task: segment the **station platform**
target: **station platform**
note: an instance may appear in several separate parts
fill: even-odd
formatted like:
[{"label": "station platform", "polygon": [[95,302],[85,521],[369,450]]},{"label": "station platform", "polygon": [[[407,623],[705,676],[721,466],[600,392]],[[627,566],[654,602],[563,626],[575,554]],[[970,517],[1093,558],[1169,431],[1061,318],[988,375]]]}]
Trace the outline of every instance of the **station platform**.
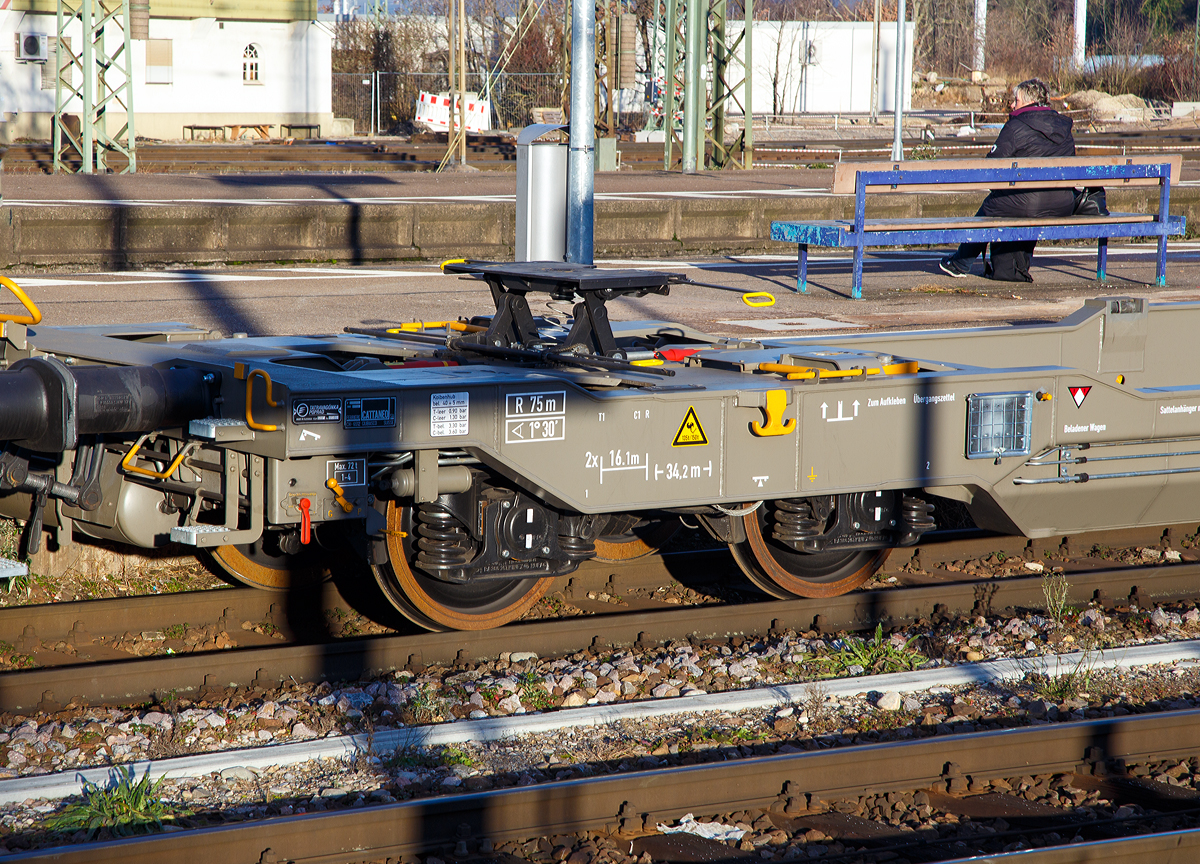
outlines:
[{"label": "station platform", "polygon": [[[765,255],[598,259],[598,266],[645,267],[683,273],[693,280],[728,286],[733,291],[689,285],[672,286],[670,296],[610,300],[609,311],[613,320],[663,319],[677,321],[711,333],[759,338],[868,328],[906,329],[1058,320],[1079,307],[1085,299],[1106,295],[1144,296],[1156,301],[1200,301],[1200,243],[1181,242],[1169,247],[1166,289],[1153,286],[1155,246],[1134,244],[1110,249],[1108,283],[1095,282],[1093,249],[1046,248],[1037,250],[1032,271],[1034,284],[994,282],[977,275],[956,280],[937,271],[938,250],[888,252],[867,257],[863,301],[850,300],[851,256],[832,254],[810,257],[810,293],[793,293],[794,261],[790,256]],[[118,272],[70,268],[44,268],[33,274],[9,274],[38,303],[48,324],[65,325],[182,321],[231,333],[266,334],[332,334],[346,327],[380,327],[491,314],[493,305],[485,283],[441,273],[435,265],[412,262],[382,266],[300,265],[157,268]],[[776,298],[773,306],[755,309],[743,304],[741,292],[768,291]],[[570,312],[569,304],[551,304],[537,299],[534,314],[559,315]],[[0,310],[17,312],[16,302],[0,291]]]},{"label": "station platform", "polygon": [[[0,208],[0,267],[82,266],[107,269],[168,265],[323,261],[355,264],[468,257],[511,260],[515,238],[515,174],[480,173],[357,175],[6,175]],[[770,221],[852,218],[853,196],[829,194],[832,169],[765,169],[685,174],[674,172],[605,173],[596,176],[595,248],[597,256],[652,257],[684,255],[794,253],[794,246],[770,241]],[[974,214],[983,195],[976,193],[873,195],[868,212],[887,216],[952,218]],[[1172,190],[1172,211],[1200,226],[1200,163],[1185,163],[1182,180]],[[1157,210],[1157,192],[1141,188],[1110,191],[1109,204],[1113,210]]]}]

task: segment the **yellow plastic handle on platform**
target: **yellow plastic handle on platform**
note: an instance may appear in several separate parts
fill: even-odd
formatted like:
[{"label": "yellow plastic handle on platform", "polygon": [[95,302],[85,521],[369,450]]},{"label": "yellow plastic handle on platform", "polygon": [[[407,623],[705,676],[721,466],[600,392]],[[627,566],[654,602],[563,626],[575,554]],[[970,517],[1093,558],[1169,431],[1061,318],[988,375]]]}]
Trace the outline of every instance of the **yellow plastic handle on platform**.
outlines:
[{"label": "yellow plastic handle on platform", "polygon": [[439,266],[440,269],[444,274],[446,265],[452,264],[467,263],[467,259],[463,258],[457,259],[448,259],[443,261]]},{"label": "yellow plastic handle on platform", "polygon": [[37,306],[17,284],[7,277],[0,276],[0,284],[8,288],[21,303],[29,314],[24,316],[5,314],[0,314],[0,323],[7,322],[25,325],[37,325],[42,319],[42,314]]},{"label": "yellow plastic handle on platform", "polygon": [[769,293],[762,290],[757,292],[749,292],[742,295],[742,301],[747,305],[754,308],[760,308],[772,306],[776,303],[775,298]]},{"label": "yellow plastic handle on platform", "polygon": [[457,321],[443,321],[413,322],[402,324],[396,328],[388,328],[385,332],[392,334],[412,332],[420,332],[433,329],[446,329],[464,332],[485,332],[488,328],[478,325],[474,325],[455,320]]},{"label": "yellow plastic handle on platform", "polygon": [[253,382],[255,377],[262,377],[266,384],[265,400],[270,407],[278,407],[279,403],[273,400],[272,393],[272,382],[268,373],[258,368],[249,373],[246,377],[245,419],[248,427],[254,430],[263,431],[277,431],[278,425],[257,423],[252,416],[252,404]]}]

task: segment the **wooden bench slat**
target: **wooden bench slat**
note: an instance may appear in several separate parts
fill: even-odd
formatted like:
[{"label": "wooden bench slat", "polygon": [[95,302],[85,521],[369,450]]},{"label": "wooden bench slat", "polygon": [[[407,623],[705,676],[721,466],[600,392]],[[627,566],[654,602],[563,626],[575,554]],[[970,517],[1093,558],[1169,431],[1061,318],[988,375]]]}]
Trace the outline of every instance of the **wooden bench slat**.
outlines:
[{"label": "wooden bench slat", "polygon": [[[1170,163],[1172,183],[1179,181],[1182,167],[1182,154],[1142,154],[1130,156],[1057,157],[1002,159],[959,159],[911,160],[899,162],[836,163],[831,190],[835,194],[854,194],[857,172],[892,171],[897,165],[902,170],[991,169],[1011,167],[1015,162],[1018,167],[1121,166],[1126,164],[1147,165]],[[909,185],[894,189],[887,185],[867,186],[867,193],[937,191],[952,191],[999,188],[1022,188],[1022,184],[1011,187],[966,182],[931,185]],[[1113,188],[1136,185],[1158,185],[1157,179],[1139,179],[1127,181],[1105,181],[1105,185]],[[1082,181],[1078,182],[1032,182],[1025,188],[1046,188],[1082,185]]]}]

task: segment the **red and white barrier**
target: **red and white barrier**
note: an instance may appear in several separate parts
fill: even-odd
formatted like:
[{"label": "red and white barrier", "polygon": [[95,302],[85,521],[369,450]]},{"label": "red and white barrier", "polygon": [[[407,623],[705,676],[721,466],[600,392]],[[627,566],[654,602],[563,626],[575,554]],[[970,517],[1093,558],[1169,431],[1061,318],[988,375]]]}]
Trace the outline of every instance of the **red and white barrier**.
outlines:
[{"label": "red and white barrier", "polygon": [[[434,94],[421,91],[416,104],[415,121],[423,124],[436,131],[448,131],[449,126],[451,99],[450,94]],[[468,132],[482,132],[490,129],[490,101],[467,97],[466,102],[465,124]],[[457,105],[457,93],[454,101]]]}]

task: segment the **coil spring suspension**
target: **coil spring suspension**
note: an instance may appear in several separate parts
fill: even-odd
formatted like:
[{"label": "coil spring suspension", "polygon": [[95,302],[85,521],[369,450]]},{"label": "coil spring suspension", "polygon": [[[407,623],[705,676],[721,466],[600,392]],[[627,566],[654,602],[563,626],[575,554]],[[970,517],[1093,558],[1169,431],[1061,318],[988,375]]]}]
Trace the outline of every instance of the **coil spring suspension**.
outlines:
[{"label": "coil spring suspension", "polygon": [[825,527],[822,521],[814,517],[810,503],[801,499],[786,499],[774,502],[774,521],[773,536],[781,542],[790,546],[797,547],[806,539],[820,535]]},{"label": "coil spring suspension", "polygon": [[559,547],[565,558],[572,561],[582,561],[592,558],[597,554],[594,542],[578,536],[559,534],[558,539]]},{"label": "coil spring suspension", "polygon": [[419,523],[416,527],[418,553],[416,561],[421,568],[434,570],[451,569],[465,565],[473,555],[473,545],[464,528],[452,514],[428,505],[422,505],[417,516]]},{"label": "coil spring suspension", "polygon": [[898,539],[898,545],[907,546],[916,543],[924,533],[936,528],[936,521],[933,515],[935,508],[933,504],[913,496],[903,495],[900,507],[900,519],[902,523],[903,530]]}]

